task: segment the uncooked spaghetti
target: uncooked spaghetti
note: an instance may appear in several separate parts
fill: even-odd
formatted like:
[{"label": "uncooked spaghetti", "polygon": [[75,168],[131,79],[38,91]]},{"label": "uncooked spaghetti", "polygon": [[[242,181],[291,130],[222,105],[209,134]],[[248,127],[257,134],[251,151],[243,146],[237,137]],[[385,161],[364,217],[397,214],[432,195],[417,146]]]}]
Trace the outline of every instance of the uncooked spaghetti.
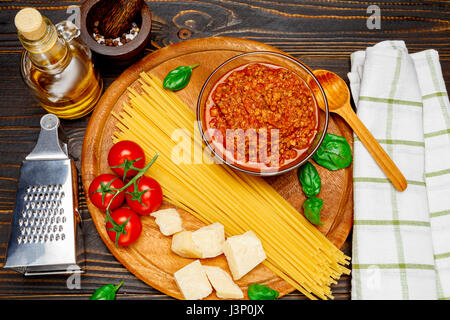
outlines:
[{"label": "uncooked spaghetti", "polygon": [[[234,171],[225,165],[214,163],[205,152],[201,139],[196,139],[192,131],[196,118],[190,108],[173,92],[164,89],[160,80],[153,75],[142,73],[140,80],[141,88],[139,92],[129,87],[129,102],[125,104],[120,114],[114,114],[118,120],[117,129],[113,137],[114,143],[123,140],[133,140],[143,147],[147,157],[151,158],[156,153],[160,153],[159,158],[147,173],[160,182],[166,201],[185,210],[207,224],[218,222],[224,225],[227,236],[240,234],[251,229],[260,239],[268,257],[263,263],[278,276],[311,299],[322,299],[333,298],[330,287],[342,275],[350,272],[346,266],[350,259],[337,248],[314,226],[267,183],[261,178]],[[193,148],[181,157],[183,161],[174,160],[174,150],[180,147],[179,138]],[[201,153],[204,161],[197,161],[193,157]]]}]

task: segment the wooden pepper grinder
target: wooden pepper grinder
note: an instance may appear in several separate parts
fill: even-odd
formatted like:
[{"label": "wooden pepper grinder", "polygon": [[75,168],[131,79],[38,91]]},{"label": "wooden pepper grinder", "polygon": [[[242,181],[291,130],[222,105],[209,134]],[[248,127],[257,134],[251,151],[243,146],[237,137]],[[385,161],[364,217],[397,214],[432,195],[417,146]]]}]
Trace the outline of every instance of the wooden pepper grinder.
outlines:
[{"label": "wooden pepper grinder", "polygon": [[136,16],[141,10],[144,4],[144,0],[104,0],[105,6],[103,7],[102,14],[98,28],[103,36],[114,39],[127,32],[132,28],[132,24]]}]

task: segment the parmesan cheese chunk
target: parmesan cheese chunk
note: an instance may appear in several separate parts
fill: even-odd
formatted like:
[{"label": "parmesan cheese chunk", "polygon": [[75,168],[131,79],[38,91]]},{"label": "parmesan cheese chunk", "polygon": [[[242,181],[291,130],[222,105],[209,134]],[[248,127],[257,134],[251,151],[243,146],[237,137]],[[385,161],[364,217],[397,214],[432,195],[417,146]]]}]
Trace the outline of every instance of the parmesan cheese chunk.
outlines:
[{"label": "parmesan cheese chunk", "polygon": [[210,258],[215,257],[223,253],[223,245],[225,241],[225,236],[223,224],[215,223],[210,225],[203,227],[197,230],[192,233],[192,238],[195,245],[201,253],[201,258]]},{"label": "parmesan cheese chunk", "polygon": [[195,260],[195,261],[189,264],[175,272],[174,276],[177,284],[181,292],[186,300],[198,300],[202,299],[206,297],[212,293],[212,288],[205,271],[199,260]]},{"label": "parmesan cheese chunk", "polygon": [[173,235],[172,240],[171,248],[173,252],[183,257],[190,258],[201,258],[202,254],[199,247],[194,244],[192,237],[192,231],[183,231]]},{"label": "parmesan cheese chunk", "polygon": [[155,223],[159,226],[160,230],[163,235],[168,236],[172,235],[183,230],[182,221],[176,209],[170,208],[161,210],[151,213],[151,216],[155,217]]},{"label": "parmesan cheese chunk", "polygon": [[172,251],[181,256],[189,258],[210,258],[215,257],[223,253],[223,245],[225,241],[224,227],[219,223],[215,223],[201,228],[193,232],[187,231],[180,232],[174,235],[172,239]]},{"label": "parmesan cheese chunk", "polygon": [[219,267],[211,266],[203,266],[209,280],[216,292],[217,298],[228,299],[241,299],[245,296],[242,291],[238,285],[234,283],[230,275],[226,271]]},{"label": "parmesan cheese chunk", "polygon": [[249,231],[244,234],[230,237],[226,239],[223,249],[225,255],[234,280],[237,280],[241,278],[267,258],[261,242],[252,231]]}]

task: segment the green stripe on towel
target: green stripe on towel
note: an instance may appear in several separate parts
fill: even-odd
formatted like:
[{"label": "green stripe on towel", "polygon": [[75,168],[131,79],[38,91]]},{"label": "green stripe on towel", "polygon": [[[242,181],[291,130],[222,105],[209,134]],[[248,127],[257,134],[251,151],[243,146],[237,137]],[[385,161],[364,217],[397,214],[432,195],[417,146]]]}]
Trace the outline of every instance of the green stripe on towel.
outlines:
[{"label": "green stripe on towel", "polygon": [[442,210],[444,211],[433,212],[429,214],[431,218],[439,217],[442,216],[446,215],[450,215],[450,210]]},{"label": "green stripe on towel", "polygon": [[[389,179],[385,178],[381,178],[363,177],[354,177],[353,180],[355,182],[363,182],[382,183],[391,183]],[[425,182],[420,181],[408,180],[407,179],[407,183],[411,185],[425,186]]]},{"label": "green stripe on towel", "polygon": [[417,107],[421,107],[423,106],[422,102],[420,102],[404,100],[389,98],[381,98],[366,96],[360,96],[358,101],[367,101],[379,103],[383,103],[399,105],[413,106]]},{"label": "green stripe on towel", "polygon": [[[398,50],[397,53],[397,59],[391,90],[389,96],[391,101],[395,96],[397,90],[401,71],[402,61],[402,51]],[[406,263],[402,235],[398,226],[394,226],[394,235],[397,248],[397,256],[400,266]],[[394,102],[389,102],[387,110],[386,139],[391,139],[394,119]],[[399,216],[397,196],[396,191],[390,183],[391,196],[392,220],[399,220]],[[409,290],[407,278],[407,274],[404,270],[400,270],[400,280],[403,299],[409,299]],[[387,154],[393,155],[393,145],[387,145]],[[419,106],[423,106],[421,102]]]},{"label": "green stripe on towel", "polygon": [[351,266],[355,269],[369,269],[373,268],[386,269],[397,269],[404,270],[409,269],[430,270],[435,270],[435,269],[434,265],[422,264],[415,264],[399,263],[397,264],[394,263],[390,264],[354,264]]},{"label": "green stripe on towel", "polygon": [[448,96],[447,92],[436,92],[431,94],[425,95],[422,97],[423,100],[431,98],[438,97]]},{"label": "green stripe on towel", "polygon": [[445,252],[447,253],[435,254],[434,257],[436,259],[442,259],[449,258],[450,256],[450,252]]},{"label": "green stripe on towel", "polygon": [[425,133],[424,136],[425,138],[429,138],[438,136],[450,134],[450,129],[443,129],[445,130],[441,130],[433,132]]},{"label": "green stripe on towel", "polygon": [[448,174],[450,174],[450,169],[443,169],[445,170],[441,170],[433,172],[425,173],[425,177],[429,178],[434,177],[440,176]]},{"label": "green stripe on towel", "polygon": [[[420,147],[425,147],[425,146],[424,142],[409,140],[405,140],[387,139],[375,139],[381,144],[398,145],[402,145]],[[361,141],[356,135],[354,138],[354,141]]]},{"label": "green stripe on towel", "polygon": [[383,226],[387,225],[396,226],[415,226],[426,227],[430,227],[430,223],[425,221],[403,220],[354,220],[354,225],[376,225]]}]

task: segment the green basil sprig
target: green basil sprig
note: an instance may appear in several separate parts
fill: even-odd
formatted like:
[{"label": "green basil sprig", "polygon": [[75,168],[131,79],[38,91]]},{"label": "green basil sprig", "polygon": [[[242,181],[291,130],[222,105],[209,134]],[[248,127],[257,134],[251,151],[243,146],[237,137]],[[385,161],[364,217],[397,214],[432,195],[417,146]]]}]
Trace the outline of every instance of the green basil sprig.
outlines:
[{"label": "green basil sprig", "polygon": [[303,191],[308,198],[303,204],[303,209],[305,217],[312,223],[316,225],[320,225],[324,224],[320,221],[320,214],[323,204],[323,200],[314,196],[318,195],[321,189],[321,179],[317,170],[310,162],[306,162],[299,170],[298,173],[298,177],[301,184],[303,188]]},{"label": "green basil sprig", "polygon": [[95,290],[95,291],[90,298],[90,300],[113,300],[115,299],[117,290],[122,286],[123,282],[123,281],[116,286],[112,285],[114,284],[109,284],[101,287]]},{"label": "green basil sprig", "polygon": [[301,184],[303,188],[303,191],[307,197],[315,196],[320,193],[321,187],[321,179],[317,170],[310,162],[306,162],[299,170],[298,173],[298,177]]},{"label": "green basil sprig", "polygon": [[316,225],[323,225],[323,224],[320,220],[320,213],[322,209],[323,205],[323,200],[320,198],[314,197],[310,197],[304,202],[302,206],[303,208],[305,217],[312,223]]},{"label": "green basil sprig", "polygon": [[198,66],[200,65],[198,64],[194,64],[196,65],[188,66],[181,66],[169,72],[166,76],[163,82],[163,87],[170,90],[175,91],[179,90],[183,88],[188,84],[191,77],[192,71],[192,70]]},{"label": "green basil sprig", "polygon": [[333,134],[327,133],[321,145],[313,156],[313,160],[318,164],[330,170],[338,170],[347,167],[351,164],[352,160],[352,155],[350,146],[345,138]]},{"label": "green basil sprig", "polygon": [[278,291],[275,290],[271,288],[266,285],[256,284],[250,284],[248,290],[248,295],[250,300],[275,300],[277,299],[279,295]]}]

